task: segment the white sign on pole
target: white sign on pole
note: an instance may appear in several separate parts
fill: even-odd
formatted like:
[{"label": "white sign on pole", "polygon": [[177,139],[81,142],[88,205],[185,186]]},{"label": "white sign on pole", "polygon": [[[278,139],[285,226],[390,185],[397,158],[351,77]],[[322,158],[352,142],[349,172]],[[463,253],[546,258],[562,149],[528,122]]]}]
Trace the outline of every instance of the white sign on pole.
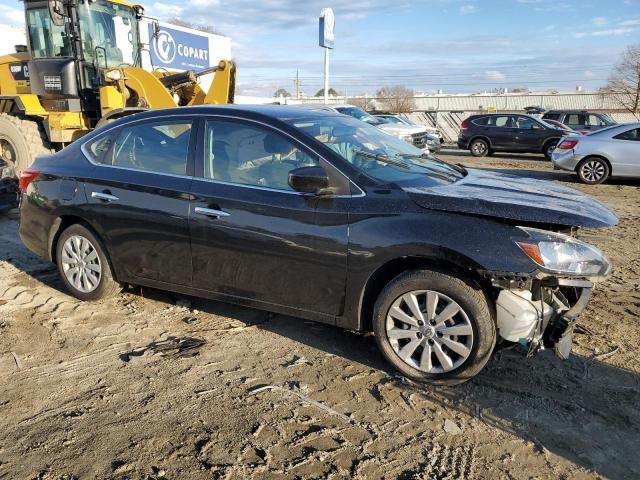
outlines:
[{"label": "white sign on pole", "polygon": [[333,10],[330,8],[323,8],[321,11],[319,21],[319,45],[324,48],[334,48],[335,38],[335,18]]},{"label": "white sign on pole", "polygon": [[329,49],[334,49],[335,37],[335,19],[333,11],[331,8],[322,8],[319,19],[319,44],[324,50],[324,103],[328,105],[329,81]]}]

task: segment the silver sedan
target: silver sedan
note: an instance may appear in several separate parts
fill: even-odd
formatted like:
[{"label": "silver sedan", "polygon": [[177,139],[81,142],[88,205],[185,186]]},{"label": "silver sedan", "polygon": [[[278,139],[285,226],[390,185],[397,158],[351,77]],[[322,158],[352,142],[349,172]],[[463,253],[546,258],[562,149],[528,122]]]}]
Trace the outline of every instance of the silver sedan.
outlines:
[{"label": "silver sedan", "polygon": [[552,154],[552,161],[555,168],[574,171],[582,183],[593,184],[599,184],[611,177],[640,177],[640,123],[633,123],[614,126],[595,131],[586,135],[572,135],[563,138]]}]

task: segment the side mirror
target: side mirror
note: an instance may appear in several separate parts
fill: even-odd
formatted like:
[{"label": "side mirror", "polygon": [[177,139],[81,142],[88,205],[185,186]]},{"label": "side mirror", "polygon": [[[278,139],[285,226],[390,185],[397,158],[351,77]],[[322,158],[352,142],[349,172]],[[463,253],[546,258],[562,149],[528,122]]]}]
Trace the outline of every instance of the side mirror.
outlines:
[{"label": "side mirror", "polygon": [[65,23],[64,14],[63,2],[60,0],[49,0],[48,5],[49,12],[52,23],[56,26],[64,26]]},{"label": "side mirror", "polygon": [[324,169],[319,166],[308,166],[306,167],[300,167],[289,172],[288,179],[288,184],[296,191],[304,193],[310,193],[318,195],[323,194],[323,190],[329,189],[329,178]]}]

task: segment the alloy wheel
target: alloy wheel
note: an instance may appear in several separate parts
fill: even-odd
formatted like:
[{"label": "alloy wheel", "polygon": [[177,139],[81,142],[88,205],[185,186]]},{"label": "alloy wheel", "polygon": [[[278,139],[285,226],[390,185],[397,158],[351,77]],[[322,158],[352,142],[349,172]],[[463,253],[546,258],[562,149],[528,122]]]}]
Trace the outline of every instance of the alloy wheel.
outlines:
[{"label": "alloy wheel", "polygon": [[83,293],[89,293],[95,290],[99,286],[102,274],[102,267],[99,255],[94,245],[87,239],[78,235],[74,235],[67,239],[63,245],[61,262],[63,271],[67,280],[74,288]]},{"label": "alloy wheel", "polygon": [[479,155],[481,155],[485,153],[487,149],[485,143],[481,142],[475,142],[472,146],[472,150],[474,154]]},{"label": "alloy wheel", "polygon": [[386,334],[391,346],[400,359],[410,366],[426,373],[443,373],[451,371],[462,365],[471,353],[474,339],[472,324],[467,314],[459,304],[449,297],[439,292],[431,290],[416,290],[404,294],[395,300],[387,313],[386,322]]},{"label": "alloy wheel", "polygon": [[592,160],[587,162],[581,167],[581,171],[583,178],[589,182],[597,182],[603,179],[606,174],[606,167],[600,161]]}]

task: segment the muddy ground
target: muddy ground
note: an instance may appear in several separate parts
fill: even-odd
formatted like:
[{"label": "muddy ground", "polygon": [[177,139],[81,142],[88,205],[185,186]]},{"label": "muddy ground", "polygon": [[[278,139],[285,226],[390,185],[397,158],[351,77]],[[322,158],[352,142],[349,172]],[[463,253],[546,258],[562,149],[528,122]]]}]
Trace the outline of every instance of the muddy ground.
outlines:
[{"label": "muddy ground", "polygon": [[577,336],[573,358],[561,363],[550,351],[528,360],[509,350],[498,352],[483,373],[469,384],[447,389],[417,387],[396,376],[378,354],[372,338],[301,320],[145,289],[132,289],[112,300],[92,304],[79,302],[65,294],[52,266],[28,253],[18,240],[16,219],[0,218],[0,479],[129,478],[133,479],[288,478],[427,478],[431,479],[640,478],[640,253],[640,181],[618,181],[595,187],[578,185],[569,174],[555,172],[536,156],[501,155],[481,161],[447,148],[441,157],[468,165],[500,169],[571,185],[607,202],[620,214],[620,226],[590,235],[590,240],[606,251],[615,264],[615,272],[597,291],[581,322],[588,332]]}]

